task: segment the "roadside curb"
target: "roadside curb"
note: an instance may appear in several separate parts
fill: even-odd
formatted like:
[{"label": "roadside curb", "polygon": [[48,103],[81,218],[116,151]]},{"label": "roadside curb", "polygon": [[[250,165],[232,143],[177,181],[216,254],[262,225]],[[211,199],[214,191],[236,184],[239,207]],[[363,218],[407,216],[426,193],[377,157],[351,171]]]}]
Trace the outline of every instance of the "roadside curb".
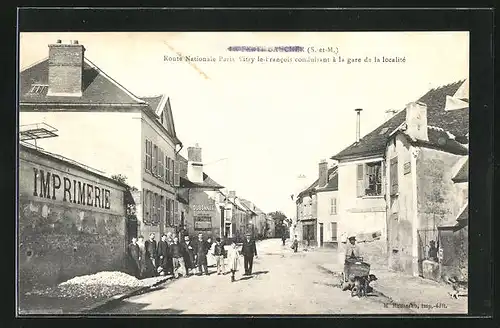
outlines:
[{"label": "roadside curb", "polygon": [[79,313],[85,314],[91,313],[96,311],[101,308],[112,303],[134,296],[150,289],[159,285],[173,278],[173,276],[165,276],[164,278],[160,279],[153,284],[136,288],[126,293],[116,295],[104,300],[95,303],[80,310]]}]

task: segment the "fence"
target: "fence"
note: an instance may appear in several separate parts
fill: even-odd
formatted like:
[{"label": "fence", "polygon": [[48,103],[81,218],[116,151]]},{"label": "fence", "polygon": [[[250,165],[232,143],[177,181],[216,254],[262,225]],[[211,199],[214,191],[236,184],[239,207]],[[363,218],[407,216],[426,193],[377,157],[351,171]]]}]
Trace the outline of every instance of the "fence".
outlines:
[{"label": "fence", "polygon": [[422,267],[422,261],[429,259],[429,252],[431,241],[434,241],[437,249],[439,250],[439,246],[438,230],[435,228],[428,229],[417,229],[418,239],[418,265],[420,275],[423,272]]}]

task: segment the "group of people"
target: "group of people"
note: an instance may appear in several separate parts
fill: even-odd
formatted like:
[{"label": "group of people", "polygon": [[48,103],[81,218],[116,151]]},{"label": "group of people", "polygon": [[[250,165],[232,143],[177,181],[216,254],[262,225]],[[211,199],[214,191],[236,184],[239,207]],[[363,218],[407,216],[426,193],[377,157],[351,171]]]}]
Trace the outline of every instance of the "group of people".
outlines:
[{"label": "group of people", "polygon": [[[225,259],[228,258],[228,264],[231,275],[231,281],[235,281],[235,273],[238,268],[239,258],[240,254],[234,241],[230,243],[229,251],[226,251],[225,244],[220,238],[216,238],[216,242],[212,243],[211,238],[205,240],[202,233],[198,234],[198,239],[194,242],[191,241],[189,236],[184,236],[184,240],[180,242],[178,237],[169,233],[162,236],[158,243],[155,239],[155,234],[151,233],[148,240],[144,241],[144,237],[133,238],[128,247],[128,254],[130,265],[130,270],[133,275],[140,279],[169,274],[177,278],[181,276],[187,277],[193,275],[193,270],[198,267],[198,275],[209,275],[208,269],[209,263],[208,259],[211,258],[216,266],[218,275],[226,274],[226,270]],[[245,275],[252,274],[253,259],[257,254],[255,243],[252,239],[250,235],[246,235],[241,252],[244,258]]]}]

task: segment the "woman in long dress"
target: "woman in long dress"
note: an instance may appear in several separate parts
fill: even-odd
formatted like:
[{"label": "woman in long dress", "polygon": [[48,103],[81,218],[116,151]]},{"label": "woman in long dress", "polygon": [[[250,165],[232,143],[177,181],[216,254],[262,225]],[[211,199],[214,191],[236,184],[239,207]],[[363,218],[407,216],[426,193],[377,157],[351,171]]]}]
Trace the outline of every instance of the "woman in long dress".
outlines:
[{"label": "woman in long dress", "polygon": [[235,282],[235,274],[238,268],[239,261],[239,257],[240,255],[238,250],[237,249],[235,241],[233,240],[231,244],[230,248],[228,252],[228,262],[229,268],[231,272],[231,282]]},{"label": "woman in long dress", "polygon": [[207,239],[207,243],[209,247],[209,251],[207,255],[207,265],[208,267],[212,267],[216,265],[216,260],[214,255],[215,247],[215,242],[214,244],[212,240],[210,237]]}]

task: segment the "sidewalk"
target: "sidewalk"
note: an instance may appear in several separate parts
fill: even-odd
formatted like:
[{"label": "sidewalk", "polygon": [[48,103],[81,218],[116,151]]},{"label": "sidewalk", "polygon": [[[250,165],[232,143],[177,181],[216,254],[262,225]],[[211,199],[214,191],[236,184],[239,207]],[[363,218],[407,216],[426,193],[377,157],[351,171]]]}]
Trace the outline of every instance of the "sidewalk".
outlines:
[{"label": "sidewalk", "polygon": [[55,297],[51,297],[36,295],[22,295],[19,301],[19,315],[33,315],[76,314],[91,313],[99,308],[117,300],[121,300],[148,290],[161,284],[172,278],[172,276],[160,276],[141,280],[144,284],[143,286],[129,290],[123,293],[107,298],[85,298]]},{"label": "sidewalk", "polygon": [[[374,289],[374,291],[388,298],[393,307],[408,307],[416,313],[437,314],[452,314],[467,313],[468,301],[467,297],[462,297],[458,299],[452,299],[448,293],[452,291],[452,287],[430,280],[406,275],[378,267],[370,271],[379,279],[370,284]],[[343,271],[343,266],[338,263],[325,263],[318,266],[327,271],[336,275]]]}]

